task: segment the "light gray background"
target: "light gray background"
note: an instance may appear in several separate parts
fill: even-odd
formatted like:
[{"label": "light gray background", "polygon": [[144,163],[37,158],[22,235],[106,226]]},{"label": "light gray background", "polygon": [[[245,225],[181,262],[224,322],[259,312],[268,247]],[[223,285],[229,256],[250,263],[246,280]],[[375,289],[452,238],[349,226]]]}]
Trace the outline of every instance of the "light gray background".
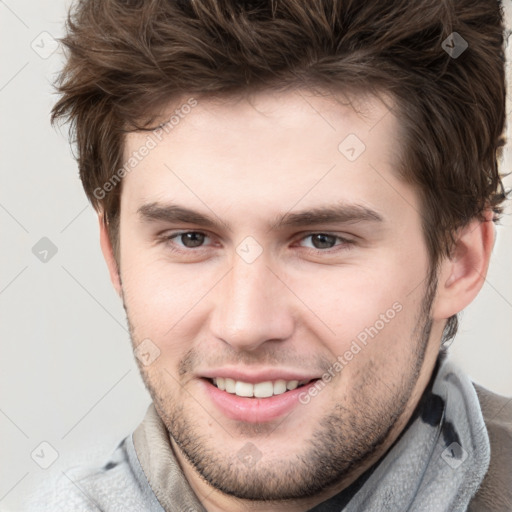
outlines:
[{"label": "light gray background", "polygon": [[[0,146],[1,162],[0,217],[2,236],[0,287],[1,331],[0,384],[0,511],[20,511],[22,498],[52,471],[57,472],[79,461],[93,460],[97,455],[106,456],[141,420],[150,401],[138,373],[130,348],[123,309],[111,285],[100,251],[96,218],[83,193],[66,136],[49,126],[49,111],[54,101],[51,85],[62,59],[59,49],[51,55],[53,38],[61,35],[68,1],[52,1],[0,0],[0,97],[1,119]],[[450,350],[452,355],[474,380],[501,394],[512,396],[512,272],[512,223],[510,206],[500,228],[488,279],[478,299],[464,312],[460,331]],[[43,237],[48,237],[59,250],[44,264],[32,252],[32,247]],[[37,465],[52,462],[52,449],[41,442],[48,442],[58,454],[56,461],[46,470]],[[508,148],[505,169],[512,165],[512,152]]]}]

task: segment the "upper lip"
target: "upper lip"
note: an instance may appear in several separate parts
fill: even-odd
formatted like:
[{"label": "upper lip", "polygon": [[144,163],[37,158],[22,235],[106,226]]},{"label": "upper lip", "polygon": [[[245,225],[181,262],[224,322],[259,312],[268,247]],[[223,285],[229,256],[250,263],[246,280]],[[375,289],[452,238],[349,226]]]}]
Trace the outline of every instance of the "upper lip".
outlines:
[{"label": "upper lip", "polygon": [[319,376],[298,371],[282,369],[265,369],[248,371],[233,367],[233,368],[224,367],[226,368],[211,369],[200,373],[200,377],[211,379],[219,377],[224,378],[230,378],[234,380],[253,384],[255,383],[280,380],[291,381],[295,380],[300,381],[309,381],[319,378]]}]

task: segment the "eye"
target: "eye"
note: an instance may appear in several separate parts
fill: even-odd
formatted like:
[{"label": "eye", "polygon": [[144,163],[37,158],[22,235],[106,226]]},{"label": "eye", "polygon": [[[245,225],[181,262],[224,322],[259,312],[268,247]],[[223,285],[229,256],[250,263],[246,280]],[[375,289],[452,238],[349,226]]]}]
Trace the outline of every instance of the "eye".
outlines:
[{"label": "eye", "polygon": [[167,241],[170,241],[179,246],[187,248],[192,248],[201,247],[204,243],[209,237],[205,234],[201,232],[193,231],[189,231],[187,232],[182,232],[171,235],[165,237]]},{"label": "eye", "polygon": [[[302,240],[298,243],[304,247],[322,250],[331,249],[337,246],[345,246],[349,245],[353,242],[342,237],[326,233],[313,233],[302,238]],[[302,245],[304,241],[310,239],[310,244]],[[341,243],[336,243],[339,241]]]}]

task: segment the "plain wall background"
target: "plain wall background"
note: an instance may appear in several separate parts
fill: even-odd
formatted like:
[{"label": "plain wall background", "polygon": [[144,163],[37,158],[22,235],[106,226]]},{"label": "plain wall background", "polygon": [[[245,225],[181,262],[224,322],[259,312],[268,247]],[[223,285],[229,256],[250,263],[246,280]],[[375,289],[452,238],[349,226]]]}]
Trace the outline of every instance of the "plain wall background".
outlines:
[{"label": "plain wall background", "polygon": [[[49,125],[49,111],[54,101],[51,84],[62,62],[59,50],[50,55],[55,45],[52,37],[60,37],[69,1],[57,0],[9,0],[0,3],[0,106],[2,114],[0,141],[2,184],[0,191],[0,216],[2,239],[0,285],[1,333],[0,383],[0,511],[21,511],[21,500],[38,481],[75,463],[109,455],[120,440],[134,429],[141,420],[150,401],[134,362],[122,306],[112,287],[100,252],[96,218],[83,193],[65,131],[60,132]],[[501,394],[512,396],[512,278],[510,267],[512,260],[512,225],[510,205],[501,225],[488,277],[480,296],[463,314],[461,328],[450,350],[452,356],[474,380]],[[33,254],[33,246],[46,236],[58,252],[43,263]],[[507,169],[512,166],[512,152],[507,148]],[[41,467],[50,463],[57,453],[58,457],[49,470]],[[507,3],[506,8],[512,17],[512,6]]]}]

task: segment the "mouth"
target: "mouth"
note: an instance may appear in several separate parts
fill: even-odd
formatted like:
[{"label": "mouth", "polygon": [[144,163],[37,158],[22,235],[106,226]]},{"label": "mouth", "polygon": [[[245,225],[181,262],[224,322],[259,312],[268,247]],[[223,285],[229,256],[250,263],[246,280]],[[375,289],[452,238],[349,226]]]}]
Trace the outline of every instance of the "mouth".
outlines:
[{"label": "mouth", "polygon": [[204,377],[201,380],[205,394],[216,408],[227,418],[244,423],[257,423],[261,424],[273,421],[286,416],[296,409],[302,414],[308,410],[301,400],[301,396],[308,393],[309,389],[317,383],[318,378],[303,381],[278,379],[250,383],[225,377],[208,378]]},{"label": "mouth", "polygon": [[226,392],[230,394],[245,398],[267,398],[289,392],[305,386],[310,383],[319,379],[303,380],[304,381],[293,380],[285,380],[281,379],[270,381],[265,381],[254,383],[250,383],[230,378],[217,377],[215,378],[207,379],[210,383],[218,389]]}]

